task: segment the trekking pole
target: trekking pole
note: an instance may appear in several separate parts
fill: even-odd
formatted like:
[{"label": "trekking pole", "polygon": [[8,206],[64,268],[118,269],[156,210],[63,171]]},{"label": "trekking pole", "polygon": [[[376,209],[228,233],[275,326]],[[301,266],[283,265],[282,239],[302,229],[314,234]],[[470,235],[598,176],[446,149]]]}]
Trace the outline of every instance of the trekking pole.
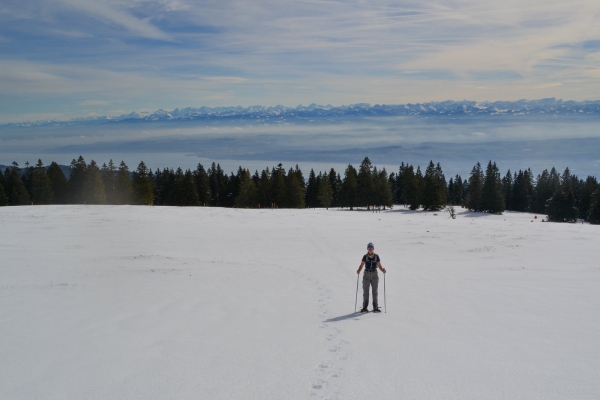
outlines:
[{"label": "trekking pole", "polygon": [[357,274],[357,286],[356,290],[355,305],[355,312],[356,314],[357,298],[358,289],[359,279],[359,274]]},{"label": "trekking pole", "polygon": [[384,272],[384,312],[387,313],[386,298],[385,281],[385,275],[386,275]]}]

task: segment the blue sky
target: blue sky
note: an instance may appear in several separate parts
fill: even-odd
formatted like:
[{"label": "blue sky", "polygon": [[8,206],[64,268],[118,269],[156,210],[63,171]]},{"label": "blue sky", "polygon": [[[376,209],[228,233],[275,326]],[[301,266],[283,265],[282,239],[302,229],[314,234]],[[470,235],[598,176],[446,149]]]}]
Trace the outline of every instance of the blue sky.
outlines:
[{"label": "blue sky", "polygon": [[473,0],[427,2],[345,1],[227,1],[63,0],[25,1],[3,0],[0,4],[0,122],[105,115],[193,106],[304,104],[399,103],[444,100],[509,100],[553,97],[578,100],[597,99],[600,87],[600,1],[517,1],[487,2]]}]

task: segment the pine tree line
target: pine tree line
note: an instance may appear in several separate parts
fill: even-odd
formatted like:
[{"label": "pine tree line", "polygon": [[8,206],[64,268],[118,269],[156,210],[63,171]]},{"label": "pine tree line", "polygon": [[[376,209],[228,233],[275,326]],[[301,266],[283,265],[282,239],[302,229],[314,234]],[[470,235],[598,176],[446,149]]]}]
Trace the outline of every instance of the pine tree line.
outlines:
[{"label": "pine tree line", "polygon": [[[575,222],[579,218],[594,224],[600,224],[600,185],[595,177],[589,176],[584,180],[571,174],[567,167],[561,176],[553,167],[549,172],[547,169],[535,177],[530,169],[520,171],[511,174],[510,169],[502,179],[497,165],[490,161],[484,173],[479,162],[473,167],[468,181],[464,181],[461,187],[462,199],[457,195],[449,204],[460,204],[473,211],[496,213],[500,213],[506,210],[513,211],[547,214],[549,221],[558,222]],[[458,176],[456,182],[461,181]]]},{"label": "pine tree line", "polygon": [[385,168],[379,169],[366,157],[358,168],[348,164],[343,177],[332,168],[329,172],[310,172],[307,180],[298,166],[285,170],[282,165],[253,173],[241,167],[234,173],[227,175],[219,165],[214,163],[206,170],[200,163],[195,170],[177,168],[151,171],[142,160],[133,173],[123,161],[117,166],[112,161],[99,167],[95,161],[88,163],[81,157],[72,161],[68,180],[56,162],[45,168],[41,160],[22,169],[15,163],[0,175],[0,205],[51,204],[122,204],[256,208],[346,207],[351,209],[371,206],[390,207],[394,204],[403,204],[412,210],[439,211],[447,205],[460,205],[477,212],[500,213],[506,210],[548,214],[549,221],[572,222],[581,218],[593,223],[600,223],[600,185],[595,177],[589,176],[584,181],[571,174],[568,167],[561,176],[554,168],[544,171],[535,178],[530,169],[513,173],[509,172],[502,178],[495,162],[489,161],[485,172],[479,163],[474,166],[467,180],[456,174],[447,181],[439,163],[429,162],[424,175],[419,167],[402,163],[397,173],[388,174]]}]

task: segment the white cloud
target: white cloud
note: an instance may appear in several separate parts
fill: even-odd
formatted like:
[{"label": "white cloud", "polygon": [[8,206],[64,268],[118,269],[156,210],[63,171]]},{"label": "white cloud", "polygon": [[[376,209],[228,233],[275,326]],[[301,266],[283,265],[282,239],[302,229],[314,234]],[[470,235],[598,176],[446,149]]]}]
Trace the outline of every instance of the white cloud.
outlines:
[{"label": "white cloud", "polygon": [[247,79],[239,77],[227,76],[209,76],[207,77],[202,77],[201,79],[213,82],[220,83],[233,84],[242,83],[247,81]]},{"label": "white cloud", "polygon": [[164,40],[172,40],[169,36],[145,20],[137,18],[122,9],[118,9],[103,1],[85,0],[58,0],[65,5],[81,11],[94,18],[103,20],[107,20],[121,26],[136,35],[146,38]]},{"label": "white cloud", "polygon": [[[238,2],[209,0],[201,2],[181,0],[53,0],[52,7],[41,1],[33,8],[11,0],[9,6],[0,8],[0,38],[5,37],[20,49],[3,55],[0,65],[0,95],[70,99],[76,107],[83,101],[113,99],[124,109],[159,108],[193,105],[228,105],[321,103],[342,104],[361,102],[394,103],[454,99],[490,100],[547,97],[582,99],[598,98],[600,86],[600,20],[600,3],[583,0],[564,1],[516,0],[492,3],[475,0],[443,0],[435,3],[415,1],[330,1],[282,2],[271,0]],[[4,30],[17,17],[30,31],[47,41],[26,42],[27,38]],[[72,16],[84,17],[86,26]],[[105,107],[101,103],[89,107]]]},{"label": "white cloud", "polygon": [[110,101],[100,100],[86,100],[80,103],[81,106],[107,106],[111,104],[111,102]]},{"label": "white cloud", "polygon": [[534,86],[533,89],[546,89],[555,87],[563,85],[560,83],[547,83],[549,84],[537,85],[539,86]]},{"label": "white cloud", "polygon": [[57,29],[56,29],[52,32],[60,36],[64,36],[72,38],[89,38],[94,36],[88,33],[76,31],[65,31]]}]

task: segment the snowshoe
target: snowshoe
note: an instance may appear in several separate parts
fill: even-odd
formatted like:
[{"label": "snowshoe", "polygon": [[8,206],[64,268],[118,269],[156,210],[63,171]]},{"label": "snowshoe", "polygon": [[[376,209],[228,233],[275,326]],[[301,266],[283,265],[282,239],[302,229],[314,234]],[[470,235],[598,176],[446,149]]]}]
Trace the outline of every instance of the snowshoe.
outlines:
[{"label": "snowshoe", "polygon": [[360,312],[363,313],[367,313],[369,312],[367,308],[365,307],[361,309]]},{"label": "snowshoe", "polygon": [[381,312],[380,308],[376,307],[373,309],[374,314],[375,313],[379,313]]}]

